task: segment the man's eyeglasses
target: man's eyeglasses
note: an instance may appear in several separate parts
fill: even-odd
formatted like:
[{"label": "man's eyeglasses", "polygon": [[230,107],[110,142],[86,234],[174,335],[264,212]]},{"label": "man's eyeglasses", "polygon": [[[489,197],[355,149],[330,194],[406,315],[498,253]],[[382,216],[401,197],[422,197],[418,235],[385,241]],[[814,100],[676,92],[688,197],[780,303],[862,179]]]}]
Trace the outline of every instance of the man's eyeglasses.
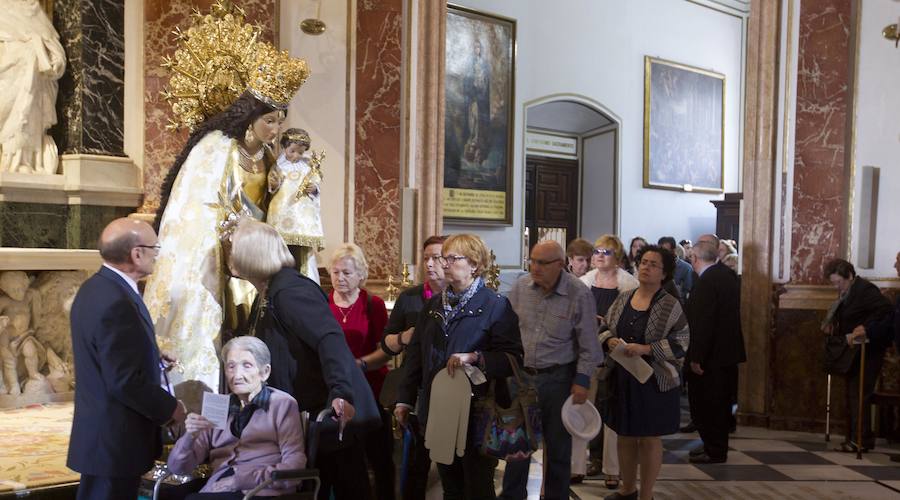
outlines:
[{"label": "man's eyeglasses", "polygon": [[156,251],[158,251],[161,249],[161,245],[157,244],[155,245],[135,245],[135,247],[142,248],[152,249]]},{"label": "man's eyeglasses", "polygon": [[615,251],[610,249],[604,248],[595,248],[593,251],[593,255],[597,255],[610,256],[614,255]]},{"label": "man's eyeglasses", "polygon": [[452,264],[460,260],[468,259],[466,258],[468,257],[459,255],[449,255],[445,256],[436,256],[436,258],[441,265],[445,265]]},{"label": "man's eyeglasses", "polygon": [[441,262],[442,255],[438,254],[433,254],[435,255],[425,255],[424,258],[426,263],[430,261]]}]

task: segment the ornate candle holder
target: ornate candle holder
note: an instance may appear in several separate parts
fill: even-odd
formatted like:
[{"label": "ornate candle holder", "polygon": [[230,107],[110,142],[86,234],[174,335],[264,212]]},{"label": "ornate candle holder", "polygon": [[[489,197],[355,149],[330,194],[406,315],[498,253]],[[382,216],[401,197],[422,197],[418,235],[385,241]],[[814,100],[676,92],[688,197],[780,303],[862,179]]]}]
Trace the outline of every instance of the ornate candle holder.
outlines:
[{"label": "ornate candle holder", "polygon": [[500,267],[496,263],[496,256],[492,249],[490,255],[490,264],[487,270],[486,275],[486,285],[495,291],[499,289],[500,283]]},{"label": "ornate candle holder", "polygon": [[410,276],[409,268],[409,264],[403,261],[401,274],[402,280],[399,286],[403,289],[409,288],[412,284],[409,278]]}]

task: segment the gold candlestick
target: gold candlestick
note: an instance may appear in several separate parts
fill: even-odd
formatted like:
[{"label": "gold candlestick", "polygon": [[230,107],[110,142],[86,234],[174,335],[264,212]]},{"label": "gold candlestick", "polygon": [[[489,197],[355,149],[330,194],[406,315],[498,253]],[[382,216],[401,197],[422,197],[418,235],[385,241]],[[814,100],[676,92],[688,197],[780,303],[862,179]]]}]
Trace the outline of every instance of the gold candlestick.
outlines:
[{"label": "gold candlestick", "polygon": [[403,261],[402,268],[402,273],[401,271],[402,280],[399,286],[404,289],[409,288],[412,284],[409,279],[410,275],[409,268],[409,264]]},{"label": "gold candlestick", "polygon": [[490,266],[489,266],[486,274],[487,276],[486,285],[495,291],[499,289],[500,283],[499,277],[500,275],[500,267],[496,263],[496,256],[492,249],[490,255]]},{"label": "gold candlestick", "polygon": [[387,300],[388,302],[392,302],[396,301],[398,289],[394,284],[393,280],[394,280],[393,276],[389,274],[388,280],[388,284],[386,288]]}]

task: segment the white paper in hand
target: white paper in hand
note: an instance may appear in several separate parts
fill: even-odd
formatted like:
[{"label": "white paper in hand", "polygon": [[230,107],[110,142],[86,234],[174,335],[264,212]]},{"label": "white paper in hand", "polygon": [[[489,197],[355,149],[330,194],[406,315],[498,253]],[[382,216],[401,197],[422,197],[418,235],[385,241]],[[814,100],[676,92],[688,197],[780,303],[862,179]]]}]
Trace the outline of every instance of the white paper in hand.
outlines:
[{"label": "white paper in hand", "polygon": [[202,416],[211,422],[217,429],[227,429],[227,422],[230,396],[217,394],[210,392],[203,393]]},{"label": "white paper in hand", "polygon": [[626,341],[621,341],[610,353],[610,357],[616,361],[621,366],[634,376],[637,380],[643,384],[648,380],[653,373],[653,368],[639,356],[629,357],[624,350],[627,345]]}]

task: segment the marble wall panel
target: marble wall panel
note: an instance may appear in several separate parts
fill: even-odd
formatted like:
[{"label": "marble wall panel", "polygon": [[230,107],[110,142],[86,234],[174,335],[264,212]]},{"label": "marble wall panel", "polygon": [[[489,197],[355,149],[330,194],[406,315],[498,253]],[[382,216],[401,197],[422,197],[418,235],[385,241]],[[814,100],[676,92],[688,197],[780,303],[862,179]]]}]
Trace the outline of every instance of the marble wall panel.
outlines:
[{"label": "marble wall panel", "polygon": [[401,40],[402,18],[402,0],[357,0],[356,48],[355,184],[354,201],[354,240],[366,253],[371,278],[386,279],[389,274],[398,275],[400,266],[400,147],[401,119],[400,114],[402,45]]},{"label": "marble wall panel", "polygon": [[66,223],[68,209],[67,205],[54,205],[31,203],[24,203],[2,202],[0,206],[0,247],[43,248],[67,248]]},{"label": "marble wall panel", "polygon": [[[776,334],[772,340],[771,363],[771,399],[769,424],[770,428],[824,433],[827,378],[823,368],[824,358],[823,335],[819,327],[826,313],[820,310],[782,310],[777,310],[775,321]],[[844,406],[845,385],[841,377],[832,377],[832,397],[831,432],[841,434],[846,413]]]},{"label": "marble wall panel", "polygon": [[76,249],[95,249],[102,229],[111,221],[117,218],[126,216],[133,210],[128,207],[95,206],[91,205],[70,205],[30,203],[0,202],[0,247]]},{"label": "marble wall panel", "polygon": [[[207,13],[214,0],[144,0],[144,83],[145,147],[143,172],[144,202],[137,212],[144,213],[154,213],[159,204],[161,183],[187,139],[187,131],[173,132],[165,130],[171,116],[171,106],[160,97],[159,92],[166,86],[169,74],[159,66],[163,57],[174,53],[176,44],[171,32],[177,27],[188,28],[193,8]],[[263,26],[262,39],[272,42],[274,38],[274,29],[277,25],[276,0],[243,0],[237,3],[245,10],[247,21]]]},{"label": "marble wall panel", "polygon": [[124,0],[54,0],[53,20],[67,55],[67,69],[59,83],[60,87],[57,109],[59,123],[53,130],[54,138],[63,153],[82,153],[123,156],[124,112]]},{"label": "marble wall panel", "polygon": [[851,75],[849,45],[851,37],[851,0],[823,0],[815,2],[802,2],[800,7],[795,162],[793,196],[791,281],[795,283],[823,283],[821,271],[825,262],[831,257],[843,254],[846,236],[846,206],[849,189],[845,151],[848,107],[852,98],[848,91]]}]

